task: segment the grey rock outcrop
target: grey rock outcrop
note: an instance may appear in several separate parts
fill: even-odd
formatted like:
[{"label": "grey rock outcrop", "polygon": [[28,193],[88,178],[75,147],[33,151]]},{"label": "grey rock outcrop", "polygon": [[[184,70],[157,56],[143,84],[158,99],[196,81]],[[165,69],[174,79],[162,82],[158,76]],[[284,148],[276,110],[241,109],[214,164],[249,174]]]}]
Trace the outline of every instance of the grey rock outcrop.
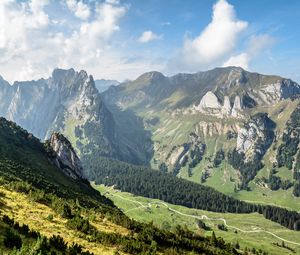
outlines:
[{"label": "grey rock outcrop", "polygon": [[246,161],[250,161],[255,157],[261,158],[265,153],[269,147],[272,143],[274,138],[274,132],[275,124],[272,120],[268,118],[267,114],[259,113],[253,117],[238,131],[237,144],[236,150],[240,153],[245,154]]},{"label": "grey rock outcrop", "polygon": [[217,97],[212,91],[208,91],[202,98],[199,104],[200,105],[195,106],[194,109],[199,112],[209,115],[215,116],[221,118],[231,117],[234,118],[242,118],[244,117],[242,101],[239,95],[236,95],[235,98],[233,106],[231,106],[229,96],[224,96],[224,101],[222,106]]},{"label": "grey rock outcrop", "polygon": [[215,114],[219,114],[222,106],[221,105],[218,100],[218,99],[215,94],[211,91],[208,91],[202,98],[198,106],[196,106],[196,110],[197,110],[204,113]]},{"label": "grey rock outcrop", "polygon": [[52,159],[51,159],[53,163],[67,175],[74,179],[82,179],[83,177],[83,170],[81,162],[70,142],[61,134],[57,133],[53,133],[50,138],[49,143],[54,152]]},{"label": "grey rock outcrop", "polygon": [[242,111],[243,107],[240,96],[236,95],[238,96],[235,96],[234,104],[232,108],[231,116],[235,118],[242,117],[243,117],[243,115]]}]

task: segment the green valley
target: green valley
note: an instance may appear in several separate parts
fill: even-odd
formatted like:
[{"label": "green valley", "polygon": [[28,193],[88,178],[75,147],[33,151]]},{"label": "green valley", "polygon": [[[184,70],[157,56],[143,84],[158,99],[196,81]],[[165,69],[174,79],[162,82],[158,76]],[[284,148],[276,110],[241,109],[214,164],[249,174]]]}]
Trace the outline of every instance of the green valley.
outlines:
[{"label": "green valley", "polygon": [[[266,251],[270,254],[292,254],[300,252],[300,236],[294,231],[288,230],[277,224],[264,219],[261,215],[255,214],[243,214],[217,213],[206,211],[188,208],[163,202],[163,201],[155,199],[151,199],[133,195],[129,193],[119,191],[111,187],[107,187],[103,185],[95,185],[94,187],[107,197],[114,201],[117,206],[122,209],[125,214],[131,218],[135,219],[142,222],[152,222],[161,228],[168,229],[175,229],[177,225],[185,225],[192,230],[205,235],[210,235],[213,230],[217,236],[220,236],[234,244],[238,243],[242,251],[247,247],[254,247],[258,250]],[[199,226],[198,220],[203,221],[211,230],[205,230]],[[277,246],[276,243],[281,244],[283,243],[292,250]],[[224,219],[227,226],[225,230],[221,230],[219,225],[224,225]]]}]

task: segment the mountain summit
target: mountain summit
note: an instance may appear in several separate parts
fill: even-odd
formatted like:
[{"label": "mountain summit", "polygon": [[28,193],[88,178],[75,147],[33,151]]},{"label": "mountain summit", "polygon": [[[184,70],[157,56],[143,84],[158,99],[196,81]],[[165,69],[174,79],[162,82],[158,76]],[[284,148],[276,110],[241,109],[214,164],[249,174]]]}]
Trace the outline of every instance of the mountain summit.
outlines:
[{"label": "mountain summit", "polygon": [[[114,139],[114,120],[104,104],[95,86],[93,78],[84,71],[77,72],[73,69],[65,70],[59,69],[55,69],[50,78],[36,81],[20,82],[16,82],[11,86],[7,83],[3,82],[0,90],[0,114],[8,119],[16,122],[37,136],[42,139],[48,139],[53,132],[60,132],[66,135],[75,146],[79,154],[87,153],[97,147],[103,154],[112,155],[113,151],[111,144]],[[85,147],[83,149],[83,143],[85,143]]]}]

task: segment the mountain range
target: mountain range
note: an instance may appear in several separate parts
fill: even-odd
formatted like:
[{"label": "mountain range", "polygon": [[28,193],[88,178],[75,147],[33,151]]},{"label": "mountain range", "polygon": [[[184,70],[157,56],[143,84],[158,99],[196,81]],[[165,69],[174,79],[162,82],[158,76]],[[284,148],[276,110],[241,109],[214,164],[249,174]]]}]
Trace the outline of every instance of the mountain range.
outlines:
[{"label": "mountain range", "polygon": [[[257,213],[292,230],[299,230],[300,192],[300,85],[289,79],[274,75],[266,75],[248,72],[238,67],[228,67],[190,74],[182,73],[168,77],[156,71],[143,74],[134,80],[121,83],[113,80],[95,80],[84,71],[55,69],[50,78],[33,81],[15,82],[11,85],[1,77],[0,82],[0,136],[0,163],[6,180],[27,182],[35,188],[67,199],[78,198],[77,202],[87,207],[94,206],[100,207],[103,214],[113,209],[113,222],[130,229],[130,222],[110,201],[95,191],[86,180],[115,187],[120,190],[184,206],[217,212]],[[138,227],[133,230],[139,235]]]},{"label": "mountain range", "polygon": [[[163,170],[197,182],[207,182],[208,186],[215,173],[212,161],[217,155],[221,155],[227,163],[223,178],[230,181],[223,181],[232,191],[237,185],[242,191],[252,184],[259,171],[265,167],[266,172],[263,177],[268,178],[272,167],[278,165],[276,159],[276,147],[280,144],[290,115],[297,105],[300,92],[300,85],[293,81],[282,77],[248,72],[238,67],[227,67],[191,74],[182,73],[169,77],[155,71],[143,74],[135,80],[120,84],[115,81],[94,81],[92,76],[83,71],[55,69],[50,78],[24,82],[15,82],[12,86],[2,78],[0,84],[0,114],[6,118],[16,122],[41,139],[48,139],[53,132],[60,132],[70,140],[82,160],[88,175],[88,169],[98,157],[106,157]],[[248,170],[244,171],[230,164],[230,156],[238,157]],[[96,83],[113,84],[101,94],[97,89]],[[282,181],[290,180],[294,184],[292,173]],[[262,183],[261,178],[254,181]],[[298,170],[292,167],[294,172]]]}]

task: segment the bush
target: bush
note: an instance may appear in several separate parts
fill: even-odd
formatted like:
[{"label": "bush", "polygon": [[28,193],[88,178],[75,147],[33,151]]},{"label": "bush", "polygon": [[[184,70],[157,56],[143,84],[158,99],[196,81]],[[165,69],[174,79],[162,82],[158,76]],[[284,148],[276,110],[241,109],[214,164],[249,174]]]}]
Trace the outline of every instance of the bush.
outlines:
[{"label": "bush", "polygon": [[9,228],[7,229],[6,230],[4,236],[4,243],[5,247],[10,248],[12,248],[11,249],[15,247],[15,248],[20,249],[22,246],[22,240],[20,236],[11,229]]},{"label": "bush", "polygon": [[54,218],[53,214],[49,214],[46,218],[48,221],[52,222]]},{"label": "bush", "polygon": [[70,255],[74,255],[81,254],[82,252],[82,246],[75,243],[74,243],[69,247],[68,254]]},{"label": "bush", "polygon": [[67,225],[69,228],[77,230],[82,232],[86,234],[89,234],[91,232],[92,228],[88,220],[87,219],[83,219],[80,215],[76,215],[75,217],[69,220],[68,219]]},{"label": "bush", "polygon": [[19,192],[23,193],[28,194],[32,188],[32,187],[29,183],[20,181],[14,181],[16,182],[11,182],[10,184],[10,188],[17,192]]},{"label": "bush", "polygon": [[228,231],[227,227],[223,224],[218,224],[217,226],[219,230],[226,231]]},{"label": "bush", "polygon": [[56,250],[64,252],[67,248],[67,244],[61,236],[57,235],[58,236],[54,235],[49,239],[49,242],[50,246],[54,247]]},{"label": "bush", "polygon": [[66,202],[61,199],[57,198],[53,198],[51,206],[55,211],[63,217],[69,219],[73,217],[71,208],[70,207],[67,202]]}]

